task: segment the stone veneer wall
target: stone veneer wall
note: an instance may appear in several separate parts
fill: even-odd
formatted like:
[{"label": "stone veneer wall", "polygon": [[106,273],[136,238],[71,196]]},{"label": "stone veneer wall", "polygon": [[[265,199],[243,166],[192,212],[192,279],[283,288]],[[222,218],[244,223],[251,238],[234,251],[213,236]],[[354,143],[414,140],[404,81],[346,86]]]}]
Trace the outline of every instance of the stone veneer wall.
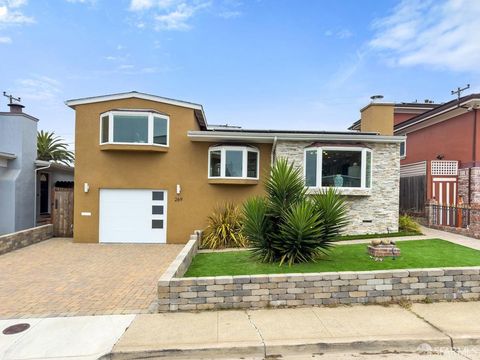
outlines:
[{"label": "stone veneer wall", "polygon": [[40,226],[13,233],[2,235],[0,237],[0,255],[40,242],[53,237],[53,225],[51,224]]},{"label": "stone veneer wall", "polygon": [[469,175],[469,168],[463,168],[458,170],[458,195],[462,196],[464,204],[468,204],[469,197],[468,196],[468,190],[469,176],[471,176],[470,193],[470,200],[472,205],[480,205],[480,167],[470,167],[471,174]]},{"label": "stone veneer wall", "polygon": [[[391,143],[362,143],[361,145],[368,146],[372,151],[372,188],[368,191],[348,191],[347,200],[349,207],[349,217],[350,221],[343,233],[347,234],[382,233],[398,231],[399,195],[399,183],[400,165],[399,144]],[[312,144],[310,142],[278,141],[276,149],[276,158],[284,157],[292,161],[303,171],[304,153],[304,149]]]},{"label": "stone veneer wall", "polygon": [[197,310],[298,306],[348,304],[387,303],[396,301],[451,300],[459,299],[468,300],[480,298],[480,267],[470,267],[468,268],[455,268],[354,272],[342,272],[299,274],[284,274],[237,276],[202,277],[194,278],[172,278],[168,281],[159,283],[158,291],[159,297],[159,312]]}]

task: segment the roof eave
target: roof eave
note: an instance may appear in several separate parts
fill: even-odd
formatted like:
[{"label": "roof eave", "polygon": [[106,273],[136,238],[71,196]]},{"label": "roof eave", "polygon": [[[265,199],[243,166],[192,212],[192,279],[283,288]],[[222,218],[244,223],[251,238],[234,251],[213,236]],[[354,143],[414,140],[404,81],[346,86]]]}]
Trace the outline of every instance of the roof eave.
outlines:
[{"label": "roof eave", "polygon": [[192,141],[206,142],[225,141],[238,141],[258,143],[273,143],[275,140],[280,141],[317,141],[321,140],[328,141],[335,141],[356,142],[360,141],[369,142],[396,143],[404,141],[405,137],[403,136],[387,136],[368,134],[330,134],[326,133],[322,134],[318,133],[305,134],[293,133],[252,133],[209,131],[189,131],[187,135]]}]

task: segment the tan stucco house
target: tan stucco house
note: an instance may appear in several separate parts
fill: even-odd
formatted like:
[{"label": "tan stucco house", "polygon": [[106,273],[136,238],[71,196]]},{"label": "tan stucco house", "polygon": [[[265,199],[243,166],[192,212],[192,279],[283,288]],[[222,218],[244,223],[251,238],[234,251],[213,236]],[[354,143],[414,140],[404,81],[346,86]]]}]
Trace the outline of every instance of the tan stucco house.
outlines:
[{"label": "tan stucco house", "polygon": [[74,237],[75,242],[130,243],[185,243],[194,229],[202,229],[215,206],[226,201],[241,202],[250,196],[263,194],[263,181],[269,172],[271,163],[280,157],[286,157],[302,169],[308,190],[312,192],[324,187],[333,186],[347,196],[350,210],[350,222],[345,232],[350,234],[398,231],[399,149],[403,138],[368,132],[281,131],[269,130],[248,130],[237,127],[219,126],[208,126],[202,105],[136,92],[116,94],[70,100],[65,103],[76,112],[75,137],[76,151]]}]

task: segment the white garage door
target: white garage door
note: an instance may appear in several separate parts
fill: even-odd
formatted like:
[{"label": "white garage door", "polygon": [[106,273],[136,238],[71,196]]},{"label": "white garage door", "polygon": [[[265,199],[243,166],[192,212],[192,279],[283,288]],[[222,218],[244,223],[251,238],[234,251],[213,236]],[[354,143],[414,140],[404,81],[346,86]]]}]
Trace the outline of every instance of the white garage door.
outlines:
[{"label": "white garage door", "polygon": [[162,190],[126,189],[100,189],[99,234],[99,239],[101,243],[166,243],[166,216],[167,192]]}]

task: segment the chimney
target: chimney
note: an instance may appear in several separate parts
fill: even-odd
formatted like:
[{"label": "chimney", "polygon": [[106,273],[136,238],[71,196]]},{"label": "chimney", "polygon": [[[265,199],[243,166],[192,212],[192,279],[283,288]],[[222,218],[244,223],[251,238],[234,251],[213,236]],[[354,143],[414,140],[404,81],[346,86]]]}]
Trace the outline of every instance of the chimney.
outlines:
[{"label": "chimney", "polygon": [[11,95],[7,94],[4,90],[3,95],[9,99],[9,103],[8,105],[10,108],[10,112],[13,113],[20,113],[24,112],[21,110],[25,107],[24,106],[20,104],[22,98],[18,97],[17,98],[10,94]]},{"label": "chimney", "polygon": [[360,110],[361,114],[361,118],[360,131],[365,132],[374,132],[383,135],[393,135],[394,115],[394,103],[386,103],[380,102],[384,97],[380,95],[375,95],[371,97],[372,102]]},{"label": "chimney", "polygon": [[10,112],[13,113],[20,113],[24,112],[21,110],[25,107],[24,106],[18,103],[11,103],[7,105],[10,107]]}]

